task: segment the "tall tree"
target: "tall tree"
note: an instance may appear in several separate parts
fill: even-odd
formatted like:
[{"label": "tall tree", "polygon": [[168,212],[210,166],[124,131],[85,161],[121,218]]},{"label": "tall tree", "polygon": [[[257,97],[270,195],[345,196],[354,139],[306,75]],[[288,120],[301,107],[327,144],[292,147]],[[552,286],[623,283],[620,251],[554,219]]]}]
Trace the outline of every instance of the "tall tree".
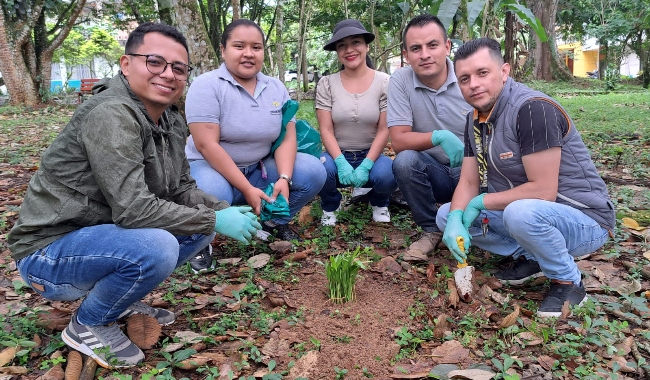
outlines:
[{"label": "tall tree", "polygon": [[284,46],[283,39],[284,19],[283,4],[283,0],[278,0],[276,10],[276,36],[276,44],[275,49],[277,70],[278,74],[278,78],[284,83]]},{"label": "tall tree", "polygon": [[187,38],[188,42],[190,57],[190,61],[195,69],[193,75],[198,75],[211,70],[217,67],[219,63],[218,58],[208,36],[197,2],[194,0],[172,0],[173,11],[172,16],[173,25]]},{"label": "tall tree", "polygon": [[540,20],[541,24],[546,32],[547,40],[543,41],[535,34],[531,41],[530,57],[532,61],[533,75],[535,79],[546,80],[561,79],[570,80],[574,77],[564,62],[560,59],[555,42],[556,15],[558,7],[558,0],[528,0],[528,6],[536,17]]},{"label": "tall tree", "polygon": [[[11,104],[35,105],[41,102],[49,93],[52,57],[55,49],[61,45],[69,33],[82,11],[87,0],[55,1],[35,0],[1,0],[2,10],[0,14],[0,65],[10,99]],[[52,25],[46,25],[46,15],[54,21]]]}]

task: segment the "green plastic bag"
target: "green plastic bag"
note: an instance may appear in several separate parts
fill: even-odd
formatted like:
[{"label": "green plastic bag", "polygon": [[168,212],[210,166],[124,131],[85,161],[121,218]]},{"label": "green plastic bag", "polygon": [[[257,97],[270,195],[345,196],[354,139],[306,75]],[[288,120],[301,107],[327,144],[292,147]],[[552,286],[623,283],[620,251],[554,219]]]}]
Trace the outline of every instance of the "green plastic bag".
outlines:
[{"label": "green plastic bag", "polygon": [[[319,158],[322,152],[322,143],[320,133],[305,120],[299,118],[296,122],[297,150],[298,152],[307,153]],[[298,102],[294,100],[289,100],[283,105],[282,110],[283,114],[282,121],[281,132],[278,138],[272,146],[271,152],[273,153],[282,142],[286,133],[286,125],[296,114],[299,106]]]}]

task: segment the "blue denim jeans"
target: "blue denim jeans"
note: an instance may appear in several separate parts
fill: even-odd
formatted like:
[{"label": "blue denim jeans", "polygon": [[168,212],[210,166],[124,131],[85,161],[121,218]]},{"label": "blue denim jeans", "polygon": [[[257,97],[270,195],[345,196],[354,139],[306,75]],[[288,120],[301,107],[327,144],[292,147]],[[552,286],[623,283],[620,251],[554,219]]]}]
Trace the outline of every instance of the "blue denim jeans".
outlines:
[{"label": "blue denim jeans", "polygon": [[111,224],[88,226],[67,234],[45,247],[18,261],[17,267],[22,277],[30,287],[47,299],[69,301],[85,297],[78,310],[77,316],[80,323],[91,326],[104,325],[114,322],[127,307],[140,300],[169,276],[175,268],[185,263],[211,242],[215,234],[207,235],[197,234],[179,237],[161,229],[149,228],[127,229]]},{"label": "blue denim jeans", "polygon": [[427,153],[413,150],[406,150],[397,154],[393,162],[392,169],[401,193],[408,204],[413,216],[414,222],[425,231],[429,232],[438,230],[436,225],[437,203],[449,202],[458,183],[460,175],[460,167],[452,168],[439,162]]},{"label": "blue denim jeans", "polygon": [[[483,211],[468,229],[472,240],[472,245],[496,254],[506,256],[512,255],[516,258],[522,255],[528,259],[537,261],[546,278],[564,281],[571,281],[578,285],[581,280],[581,274],[574,260],[575,257],[592,253],[604,245],[609,237],[609,232],[595,221],[577,209],[554,202],[534,199],[525,199],[512,202],[502,211]],[[440,207],[437,218],[438,227],[443,230],[446,225],[450,202]],[[483,237],[481,224],[485,213],[489,219],[487,235]]]},{"label": "blue denim jeans", "polygon": [[[288,201],[291,215],[287,218],[280,218],[271,220],[277,224],[287,224],[296,213],[316,196],[322,188],[326,178],[325,170],[317,158],[309,154],[297,153],[292,176],[292,183]],[[205,160],[192,160],[190,164],[190,174],[196,181],[199,188],[221,200],[227,201],[232,205],[246,205],[247,201],[241,192],[233,186]],[[257,188],[264,190],[269,184],[278,181],[279,175],[275,160],[269,156],[263,160],[264,172],[259,163],[241,169],[251,184]]]},{"label": "blue denim jeans", "polygon": [[[362,187],[373,189],[368,193],[369,201],[372,206],[387,207],[390,201],[390,197],[397,187],[397,184],[391,169],[392,165],[392,160],[386,156],[380,155],[370,170],[368,182]],[[321,200],[321,204],[323,211],[334,211],[339,207],[342,196],[338,188],[347,187],[339,182],[337,167],[332,157],[325,151],[321,156],[321,161],[327,173],[327,179],[320,193]],[[350,165],[356,169],[363,161],[367,157],[368,149],[363,151],[347,152],[343,152],[344,156]]]}]

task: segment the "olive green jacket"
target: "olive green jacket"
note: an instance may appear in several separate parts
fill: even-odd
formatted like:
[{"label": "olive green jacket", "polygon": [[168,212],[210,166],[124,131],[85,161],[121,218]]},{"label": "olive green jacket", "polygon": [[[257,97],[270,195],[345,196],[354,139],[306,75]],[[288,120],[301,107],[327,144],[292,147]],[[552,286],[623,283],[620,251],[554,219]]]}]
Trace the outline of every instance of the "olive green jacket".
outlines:
[{"label": "olive green jacket", "polygon": [[85,227],[101,224],[114,224],[124,228],[161,228],[177,236],[212,233],[215,223],[215,211],[230,205],[200,190],[189,173],[189,165],[184,152],[188,130],[185,122],[175,106],[168,107],[157,124],[152,121],[143,104],[131,90],[125,77],[121,73],[111,79],[99,82],[93,89],[95,95],[79,106],[68,124],[42,156],[40,167],[31,180],[20,211],[19,219],[8,235],[7,241],[14,259],[18,260],[48,245],[69,232]]}]

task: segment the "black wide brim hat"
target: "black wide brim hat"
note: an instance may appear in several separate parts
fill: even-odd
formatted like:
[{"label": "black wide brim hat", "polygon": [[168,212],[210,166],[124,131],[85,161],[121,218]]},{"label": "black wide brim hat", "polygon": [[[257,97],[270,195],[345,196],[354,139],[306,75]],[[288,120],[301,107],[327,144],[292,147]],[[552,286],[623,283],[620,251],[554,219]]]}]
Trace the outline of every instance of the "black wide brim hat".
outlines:
[{"label": "black wide brim hat", "polygon": [[355,19],[346,19],[336,24],[333,33],[333,37],[324,45],[323,49],[329,51],[336,51],[336,43],[340,40],[350,36],[358,35],[362,36],[367,44],[375,40],[375,35],[367,31],[361,22]]}]

